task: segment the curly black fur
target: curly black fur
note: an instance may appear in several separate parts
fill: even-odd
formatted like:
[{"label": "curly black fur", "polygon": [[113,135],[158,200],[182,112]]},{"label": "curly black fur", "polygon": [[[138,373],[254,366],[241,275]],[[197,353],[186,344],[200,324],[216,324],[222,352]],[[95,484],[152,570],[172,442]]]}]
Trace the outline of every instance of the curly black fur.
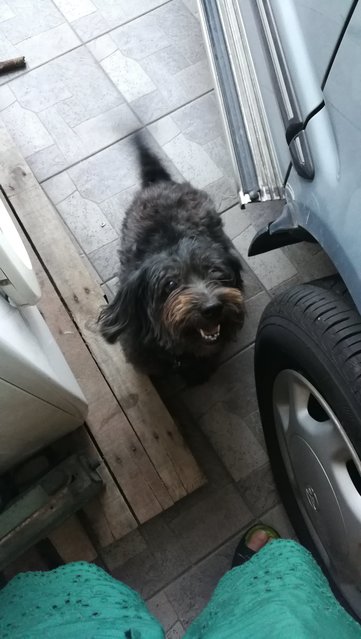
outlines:
[{"label": "curly black fur", "polygon": [[[103,309],[100,316],[101,333],[108,342],[119,340],[129,361],[148,374],[159,374],[173,366],[187,377],[210,372],[212,362],[225,343],[234,337],[244,320],[240,258],[232,243],[223,231],[221,219],[207,193],[194,188],[188,183],[175,183],[156,157],[149,150],[139,136],[136,140],[140,161],[143,188],[135,197],[126,213],[121,233],[119,289],[112,303]],[[219,337],[215,339],[217,327],[220,327]]]}]

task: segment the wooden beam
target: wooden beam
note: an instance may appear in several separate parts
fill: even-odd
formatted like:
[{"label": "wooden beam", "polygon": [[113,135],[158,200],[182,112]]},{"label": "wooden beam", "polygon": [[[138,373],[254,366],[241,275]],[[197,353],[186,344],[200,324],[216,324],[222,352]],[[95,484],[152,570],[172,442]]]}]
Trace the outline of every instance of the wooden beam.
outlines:
[{"label": "wooden beam", "polygon": [[[21,224],[33,243],[53,282],[66,305],[74,321],[125,414],[122,419],[120,413],[112,420],[102,419],[102,427],[92,431],[112,469],[135,512],[137,507],[139,520],[144,521],[155,513],[157,501],[159,510],[167,507],[204,483],[204,477],[177,429],[172,419],[147,377],[137,374],[125,360],[121,351],[106,344],[97,332],[96,319],[104,300],[100,286],[94,282],[79,256],[58,214],[38,184],[26,163],[18,152],[3,126],[0,130],[0,182],[6,194],[10,199],[21,220]],[[147,495],[152,494],[149,509],[145,508],[146,497],[140,497],[142,477]],[[100,400],[98,387],[93,385],[91,394],[86,394],[88,399]],[[129,496],[125,482],[137,487],[138,495]],[[84,387],[85,368],[78,382]]]}]

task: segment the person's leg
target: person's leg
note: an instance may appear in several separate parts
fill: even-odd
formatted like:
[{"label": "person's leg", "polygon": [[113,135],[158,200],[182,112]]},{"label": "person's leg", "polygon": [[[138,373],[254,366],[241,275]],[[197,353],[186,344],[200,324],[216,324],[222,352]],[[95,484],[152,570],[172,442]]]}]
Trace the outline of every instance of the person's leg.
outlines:
[{"label": "person's leg", "polygon": [[361,639],[361,627],[346,613],[333,596],[326,579],[308,551],[294,541],[278,539],[271,540],[267,533],[266,536],[254,533],[250,538],[246,534],[241,543],[246,539],[256,552],[241,565],[231,570],[222,578],[206,608],[193,623],[183,639],[265,639],[342,639]]},{"label": "person's leg", "polygon": [[0,639],[101,639],[164,639],[164,633],[160,625],[151,615],[139,595],[124,584],[114,579],[103,570],[92,564],[80,562],[64,566],[48,572],[23,573],[14,578],[0,593]]}]

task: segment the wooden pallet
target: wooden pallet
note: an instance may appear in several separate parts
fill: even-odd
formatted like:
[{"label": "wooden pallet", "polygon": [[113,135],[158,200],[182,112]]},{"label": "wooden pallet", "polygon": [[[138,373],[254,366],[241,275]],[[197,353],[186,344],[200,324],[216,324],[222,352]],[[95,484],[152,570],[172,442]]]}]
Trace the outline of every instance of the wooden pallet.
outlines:
[{"label": "wooden pallet", "polygon": [[[102,462],[100,470],[105,484],[105,492],[84,510],[91,537],[95,545],[103,547],[122,537],[137,526],[153,517],[202,485],[204,477],[167,410],[147,377],[138,373],[126,361],[120,348],[108,346],[98,333],[96,322],[100,307],[104,304],[103,292],[86,267],[60,217],[41,188],[4,127],[0,126],[0,184],[13,209],[16,223],[26,241],[27,247],[42,288],[42,298],[38,306],[74,373],[89,403],[89,413],[86,425],[66,439],[66,445],[73,450],[84,452]],[[83,558],[79,549],[84,548],[88,558],[96,553],[78,518],[74,517],[62,531],[54,533],[53,540],[60,553],[68,559]],[[72,525],[76,548],[72,551],[68,542]]]}]

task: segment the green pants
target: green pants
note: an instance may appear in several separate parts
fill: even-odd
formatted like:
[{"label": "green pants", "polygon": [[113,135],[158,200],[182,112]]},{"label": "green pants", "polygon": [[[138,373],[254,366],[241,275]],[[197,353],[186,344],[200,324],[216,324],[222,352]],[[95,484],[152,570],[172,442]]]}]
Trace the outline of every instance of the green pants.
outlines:
[{"label": "green pants", "polygon": [[[228,572],[219,583],[209,603],[185,634],[185,639],[361,639],[361,628],[336,601],[325,578],[309,553],[295,542],[287,540],[276,540],[268,544],[247,563]],[[24,573],[17,576],[0,592],[0,639],[162,639],[165,632],[148,611],[138,594],[94,565],[78,562],[47,572]]]}]

